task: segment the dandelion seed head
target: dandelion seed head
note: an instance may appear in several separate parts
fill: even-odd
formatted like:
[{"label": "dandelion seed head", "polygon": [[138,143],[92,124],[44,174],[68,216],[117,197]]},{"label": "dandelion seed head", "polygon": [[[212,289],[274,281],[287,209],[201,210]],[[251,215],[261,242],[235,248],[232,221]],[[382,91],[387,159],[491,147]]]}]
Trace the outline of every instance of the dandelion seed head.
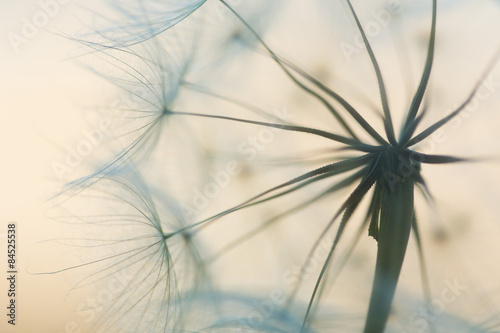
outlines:
[{"label": "dandelion seed head", "polygon": [[[84,254],[85,263],[64,269],[76,271],[83,268],[87,275],[75,284],[74,290],[84,289],[91,293],[95,293],[113,283],[119,285],[109,292],[111,300],[101,305],[104,309],[93,326],[112,332],[135,332],[139,330],[146,330],[150,332],[162,332],[168,327],[177,327],[181,320],[182,312],[179,308],[178,296],[186,290],[196,290],[204,281],[207,273],[197,248],[198,238],[189,237],[189,232],[182,232],[173,237],[165,238],[166,233],[175,233],[188,225],[185,219],[179,215],[180,210],[174,202],[164,195],[160,209],[145,183],[137,173],[132,169],[119,173],[108,174],[97,182],[78,191],[78,195],[64,201],[60,208],[66,213],[59,218],[63,221],[71,214],[77,217],[77,225],[86,230],[85,237],[65,241],[72,243],[75,249]],[[94,200],[102,204],[91,208],[82,205],[81,199]]]},{"label": "dandelion seed head", "polygon": [[[138,7],[115,6],[119,14],[133,21],[135,26],[126,23],[117,27],[122,30],[94,51],[119,73],[102,75],[127,94],[134,96],[136,103],[120,108],[131,120],[122,133],[132,137],[115,161],[145,149],[145,157],[154,150],[157,153],[161,132],[170,132],[174,118],[198,119],[200,127],[213,121],[228,124],[228,130],[217,131],[216,127],[204,126],[210,136],[228,140],[244,133],[239,127],[267,129],[268,137],[251,134],[238,147],[240,171],[237,175],[225,171],[207,173],[213,177],[192,191],[198,214],[215,202],[216,211],[194,222],[185,218],[175,200],[160,194],[170,188],[169,182],[158,184],[161,189],[152,195],[149,187],[133,178],[103,172],[97,185],[100,192],[94,198],[101,202],[103,211],[117,204],[118,208],[109,215],[82,216],[82,221],[92,225],[122,227],[105,246],[110,251],[116,245],[128,244],[128,248],[116,246],[117,257],[126,256],[117,266],[107,264],[112,254],[91,264],[104,264],[98,274],[89,275],[88,281],[96,281],[111,268],[133,270],[129,291],[121,293],[110,309],[115,321],[107,321],[109,328],[120,322],[132,330],[167,331],[168,329],[233,331],[311,332],[328,330],[318,325],[318,319],[329,305],[330,285],[336,278],[332,260],[337,260],[339,249],[344,250],[339,266],[340,270],[354,251],[357,243],[367,232],[377,253],[374,278],[366,318],[364,333],[380,332],[393,329],[395,313],[392,305],[411,235],[414,235],[424,293],[430,297],[415,201],[415,189],[432,202],[432,196],[423,177],[422,164],[452,164],[470,161],[462,157],[438,155],[419,150],[418,144],[429,140],[436,131],[455,118],[478,91],[478,82],[463,102],[448,114],[425,127],[421,120],[431,112],[432,101],[427,98],[436,49],[437,1],[428,2],[430,20],[427,20],[426,54],[418,86],[411,88],[405,112],[395,114],[391,88],[387,83],[386,63],[380,62],[374,36],[368,35],[376,22],[380,27],[380,17],[365,24],[369,13],[357,9],[360,4],[348,0],[343,3],[366,59],[378,99],[369,105],[376,110],[374,120],[365,117],[363,103],[351,101],[335,87],[342,81],[324,83],[275,49],[267,34],[261,31],[258,17],[267,6],[251,12],[253,6],[238,8],[227,1],[218,2],[232,18],[231,23],[217,22],[227,30],[218,44],[195,33],[189,38],[193,43],[178,55],[168,42],[205,1],[181,1],[169,8],[164,2],[141,3]],[[271,227],[286,220],[282,241],[304,243],[296,251],[304,254],[302,264],[289,269],[286,303],[273,305],[273,309],[258,317],[251,315],[257,301],[258,305],[269,304],[265,298],[227,293],[217,294],[207,278],[207,257],[198,249],[203,232],[218,237],[209,237],[215,243],[222,238],[226,243],[209,262],[211,263],[257,235],[271,234],[267,243],[258,237],[260,254],[286,252],[278,246],[278,236],[272,234]],[[269,138],[268,145],[274,144],[274,132],[328,141],[328,148],[348,154],[309,161],[302,156],[286,161],[276,154],[281,148],[269,148],[259,141],[259,136]],[[253,103],[262,97],[287,95],[282,93],[290,87],[316,104],[301,111],[302,117],[291,122],[270,117],[269,113]],[[252,271],[257,261],[264,271],[254,273],[264,277],[266,283],[278,278],[275,267],[269,264],[274,258],[264,255],[262,260],[252,250],[243,257],[237,255],[230,272],[221,272],[226,282],[239,273]],[[255,167],[266,153],[295,168],[291,178],[282,166],[262,181],[252,183],[263,170]],[[319,224],[314,216],[307,214],[298,232],[293,234],[288,217],[293,216],[299,221],[305,209],[323,207],[330,217]],[[225,73],[231,80],[223,80],[229,93],[220,92],[219,77],[207,75],[200,83],[191,81],[196,68],[203,73]],[[237,176],[245,188],[225,196],[219,196]],[[202,53],[218,45],[224,45],[220,57],[198,57],[200,42]],[[173,178],[189,177],[187,163],[184,171],[169,174]],[[261,93],[249,88],[254,77],[267,79],[255,85]],[[241,58],[229,48],[245,46]],[[345,189],[348,194],[342,201],[334,195]],[[351,231],[353,220],[361,220],[357,231]],[[219,209],[222,198],[228,198],[228,207]],[[293,151],[293,140],[284,140],[285,146]],[[249,277],[245,276],[245,290],[258,289],[248,285]],[[279,71],[281,80],[267,82]],[[187,137],[196,137],[197,131],[185,131]],[[211,291],[207,295],[199,294],[202,286]],[[235,203],[232,200],[244,194],[247,198]],[[247,66],[253,58],[259,64],[257,67]],[[346,244],[344,240],[349,233],[355,238]],[[314,112],[324,112],[325,118],[316,118]],[[243,213],[252,211],[253,215],[241,219]],[[486,66],[486,72],[492,71],[494,62]],[[193,313],[204,313],[195,322]],[[170,160],[154,173],[170,166]],[[310,125],[307,118],[315,118],[316,124]],[[299,140],[306,145],[315,140]],[[401,120],[401,126],[394,126],[395,120]],[[338,329],[333,322],[327,329]],[[226,64],[225,52],[231,57]],[[231,143],[221,143],[219,149]],[[200,99],[189,98],[197,94]]]}]

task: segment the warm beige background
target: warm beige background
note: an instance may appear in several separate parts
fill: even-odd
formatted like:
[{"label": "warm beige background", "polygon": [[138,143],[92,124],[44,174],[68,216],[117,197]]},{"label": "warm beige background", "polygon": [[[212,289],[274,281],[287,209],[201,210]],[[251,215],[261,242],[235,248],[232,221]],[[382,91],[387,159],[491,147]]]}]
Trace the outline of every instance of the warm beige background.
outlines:
[{"label": "warm beige background", "polygon": [[[1,2],[0,74],[1,144],[2,160],[0,168],[1,179],[0,248],[0,276],[1,332],[65,332],[65,327],[74,317],[75,302],[64,300],[71,285],[64,275],[35,275],[31,273],[44,272],[63,267],[61,248],[41,241],[58,237],[54,224],[46,217],[47,199],[54,194],[61,184],[55,177],[51,169],[51,164],[62,156],[60,149],[65,143],[64,137],[81,131],[78,114],[80,99],[86,99],[87,75],[66,60],[68,50],[63,40],[46,31],[41,31],[15,52],[7,38],[9,32],[20,33],[23,17],[31,17],[41,10],[37,1],[22,1],[14,3]],[[17,318],[15,327],[6,324],[5,316],[6,288],[5,278],[6,260],[4,235],[10,220],[18,224],[18,245]],[[64,26],[70,7],[74,5],[70,3],[62,7],[45,28],[53,31],[58,26]]]},{"label": "warm beige background", "polygon": [[[73,281],[66,275],[35,275],[31,273],[52,271],[65,266],[68,259],[64,257],[62,248],[51,243],[41,242],[59,237],[56,224],[46,217],[47,199],[56,192],[62,184],[54,175],[50,165],[64,156],[64,145],[77,143],[83,130],[93,128],[82,115],[82,109],[101,97],[93,84],[95,77],[66,59],[73,47],[71,43],[46,31],[41,31],[16,53],[6,39],[7,33],[19,31],[21,24],[20,18],[28,17],[40,10],[37,1],[25,0],[21,3],[3,2],[0,7],[0,152],[2,159],[0,165],[1,193],[0,222],[0,235],[4,235],[9,221],[18,223],[18,301],[17,326],[13,328],[6,325],[3,314],[4,310],[0,310],[0,332],[76,332],[82,319],[74,312],[80,303],[78,295],[66,298]],[[426,169],[435,194],[443,198],[438,201],[449,229],[456,233],[457,242],[444,249],[435,244],[430,245],[428,252],[434,251],[430,267],[435,269],[465,271],[472,276],[478,275],[485,285],[474,286],[486,295],[489,289],[498,294],[498,250],[497,241],[500,186],[498,164],[486,164],[476,168],[458,167],[443,173],[439,167]],[[443,108],[460,101],[471,86],[460,80],[459,73],[476,78],[491,54],[491,44],[498,40],[498,28],[491,24],[490,15],[496,14],[493,2],[483,1],[485,7],[467,7],[454,16],[462,19],[464,28],[474,32],[470,35],[454,30],[450,22],[442,37],[449,37],[451,54],[457,50],[464,52],[465,59],[475,59],[469,63],[462,59],[454,67],[450,65],[436,80],[436,84],[443,93],[438,100]],[[452,128],[446,129],[449,139],[438,146],[434,152],[449,151],[461,153],[500,153],[498,129],[499,123],[499,91],[495,93],[469,121],[465,121],[461,129],[468,134],[461,136]],[[51,19],[47,27],[53,32],[58,28],[69,28],[73,23],[71,13],[73,2],[61,7],[59,13]],[[0,309],[4,308],[6,286],[4,277],[5,265],[5,239],[0,237]],[[472,41],[473,48],[461,47],[459,40]],[[400,74],[397,69],[386,73],[388,80]],[[467,20],[467,12],[473,8],[476,15]],[[500,82],[500,69],[493,73]],[[493,297],[493,308],[497,306],[498,297]],[[460,177],[465,177],[460,185],[454,182]],[[464,261],[456,260],[457,257],[468,256]],[[455,91],[459,91],[458,100],[453,96]],[[457,275],[443,273],[444,278]],[[484,15],[489,19],[481,20],[479,15]],[[391,89],[397,89],[397,84],[392,84]]]}]

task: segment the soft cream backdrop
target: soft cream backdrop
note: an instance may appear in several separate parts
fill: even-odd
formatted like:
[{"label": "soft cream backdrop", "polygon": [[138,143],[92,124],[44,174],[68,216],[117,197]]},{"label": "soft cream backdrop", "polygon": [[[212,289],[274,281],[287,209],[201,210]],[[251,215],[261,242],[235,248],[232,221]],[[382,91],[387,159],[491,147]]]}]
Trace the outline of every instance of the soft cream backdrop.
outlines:
[{"label": "soft cream backdrop", "polygon": [[[0,165],[1,192],[0,235],[5,233],[8,221],[18,222],[19,251],[18,300],[17,326],[14,330],[1,319],[0,328],[1,332],[72,332],[72,322],[81,323],[81,317],[74,313],[81,299],[78,295],[65,299],[73,281],[66,275],[31,275],[66,267],[67,261],[62,247],[40,242],[62,236],[53,233],[55,224],[46,216],[48,206],[47,199],[56,192],[62,184],[55,176],[51,168],[52,163],[64,157],[64,145],[74,146],[82,137],[82,131],[93,128],[82,114],[84,108],[98,103],[101,97],[95,77],[66,59],[73,47],[71,43],[46,31],[41,31],[16,53],[6,38],[9,32],[18,32],[21,25],[20,19],[35,14],[40,8],[36,1],[24,0],[20,3],[0,3],[0,140],[2,159]],[[425,173],[438,199],[442,216],[456,243],[446,248],[428,241],[427,253],[430,259],[430,270],[451,271],[456,270],[470,273],[470,282],[476,274],[484,284],[474,289],[498,292],[498,248],[495,244],[498,238],[500,181],[497,164],[487,164],[479,166],[442,167],[449,171],[442,172],[440,167],[426,167]],[[442,94],[435,98],[444,109],[453,103],[462,101],[471,84],[465,84],[462,75],[469,75],[469,83],[477,78],[493,49],[492,44],[499,40],[498,28],[490,17],[500,14],[493,1],[481,1],[481,5],[468,5],[448,16],[442,24],[447,26],[438,41],[447,40],[449,53],[445,50],[436,58],[455,56],[459,59],[455,65],[443,66],[434,85]],[[435,152],[476,153],[499,153],[499,92],[495,92],[459,130],[467,133],[464,137],[449,127],[447,131],[448,139],[437,147]],[[63,6],[46,27],[51,31],[64,30],[71,31],[74,23],[71,11],[75,4],[71,2]],[[5,265],[4,238],[0,251],[0,308],[4,307],[6,285],[4,277]],[[401,74],[398,69],[385,73],[387,82]],[[336,63],[339,73],[356,67]],[[402,277],[402,281],[416,281],[408,274]],[[500,68],[494,72],[494,77],[500,82]],[[464,177],[463,184],[456,184],[454,178]],[[498,297],[493,297],[492,307],[498,307]],[[396,57],[380,61],[387,66]],[[462,46],[463,41],[471,42],[472,47]],[[449,276],[444,273],[442,279],[436,278],[440,283]],[[316,55],[302,50],[308,58]],[[455,23],[451,18],[458,18],[464,23]],[[396,80],[390,89],[397,89],[398,85]],[[394,97],[394,103],[405,104]],[[415,255],[408,255],[413,261],[417,260]],[[420,31],[427,31],[425,23]],[[412,272],[416,274],[418,270],[415,265]],[[5,318],[1,310],[0,318]]]}]

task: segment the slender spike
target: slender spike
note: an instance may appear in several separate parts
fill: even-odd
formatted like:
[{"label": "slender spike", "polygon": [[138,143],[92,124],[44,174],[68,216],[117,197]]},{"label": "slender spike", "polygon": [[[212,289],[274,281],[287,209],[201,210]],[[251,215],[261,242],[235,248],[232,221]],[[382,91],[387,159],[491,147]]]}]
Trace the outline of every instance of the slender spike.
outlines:
[{"label": "slender spike", "polygon": [[348,138],[343,136],[320,130],[307,127],[272,123],[242,119],[238,118],[222,116],[187,112],[180,112],[172,111],[168,114],[175,115],[185,115],[201,117],[227,120],[246,123],[269,127],[276,128],[283,130],[308,133],[320,136],[342,143],[352,146],[360,146],[372,147],[372,146],[363,144],[357,140]]},{"label": "slender spike", "polygon": [[355,120],[363,129],[379,143],[382,145],[388,145],[387,141],[383,139],[377,131],[359,114],[355,108],[337,93],[309,74],[295,65],[288,61],[283,60],[284,64],[285,64],[299,74],[319,88],[332,98],[338,102]]},{"label": "slender spike", "polygon": [[276,222],[286,217],[291,214],[304,209],[314,203],[328,195],[336,191],[351,185],[362,177],[366,172],[366,167],[347,178],[339,182],[313,197],[279,214],[274,216],[244,235],[232,241],[217,253],[210,260],[216,259],[229,250],[242,244]]},{"label": "slender spike", "polygon": [[408,241],[414,214],[414,184],[412,179],[408,178],[397,184],[390,190],[384,188],[382,193],[381,204],[380,229],[378,243],[378,248],[374,280],[367,318],[365,324],[364,333],[382,333],[387,323],[394,295],[406,251]]},{"label": "slender spike", "polygon": [[354,107],[343,98],[337,93],[315,78],[289,61],[282,59],[283,63],[305,78],[307,80],[316,86],[340,104],[353,118],[363,129],[379,143],[383,145],[388,145],[387,141],[383,139],[377,131],[359,114]]},{"label": "slender spike", "polygon": [[306,86],[301,82],[289,71],[276,54],[250,25],[224,0],[219,0],[222,4],[230,10],[235,16],[250,32],[258,41],[265,49],[273,59],[289,78],[298,86],[306,92],[314,97],[327,107],[327,108],[339,122],[342,126],[353,138],[357,138],[355,134],[345,121],[341,115],[326,100],[320,95]]},{"label": "slender spike", "polygon": [[500,55],[500,46],[486,67],[481,77],[478,81],[465,101],[454,111],[450,114],[429,127],[423,131],[403,145],[405,147],[410,147],[420,142],[432,134],[438,129],[444,125],[449,121],[458,115],[473,99],[486,76],[490,73],[496,64]]},{"label": "slender spike", "polygon": [[[340,275],[343,268],[346,264],[353,253],[371,218],[370,208],[367,213],[363,223],[359,226],[351,243],[348,248],[344,253],[341,258],[337,259],[337,263],[335,271],[332,275],[330,271],[326,271],[324,279],[323,277],[323,282],[318,292],[316,297],[317,301],[311,312],[314,312],[316,308],[320,302],[323,295],[326,292],[333,286],[336,280]],[[369,205],[372,206],[372,203]]]},{"label": "slender spike", "polygon": [[410,125],[406,128],[403,127],[403,130],[401,131],[400,140],[399,142],[400,146],[404,146],[404,143],[408,142],[411,138],[416,130],[418,126],[421,122],[424,116],[427,114],[428,110],[428,98],[426,98],[421,112]]},{"label": "slender spike", "polygon": [[335,239],[323,266],[310,299],[303,322],[301,333],[306,328],[310,313],[317,293],[320,287],[322,280],[331,261],[335,249],[339,242],[344,230],[352,215],[361,201],[377,179],[379,175],[379,168],[380,156],[371,163],[369,172],[344,203],[334,220],[343,210],[344,212]]},{"label": "slender spike", "polygon": [[[412,101],[405,123],[403,127],[402,134],[408,131],[411,127],[415,119],[420,106],[427,87],[433,63],[434,51],[435,44],[437,8],[437,0],[433,0],[432,11],[432,19],[431,30],[429,40],[427,58],[424,70],[422,76],[421,80],[416,93]],[[411,137],[400,138],[400,143],[403,144]],[[405,141],[401,141],[401,139],[406,139]]]},{"label": "slender spike", "polygon": [[428,203],[433,204],[435,200],[434,197],[430,191],[430,190],[426,182],[421,175],[418,175],[415,181],[416,183],[417,188],[420,190],[424,198]]},{"label": "slender spike", "polygon": [[[214,91],[209,88],[188,82],[184,82],[184,86],[189,89],[193,91],[225,101],[241,107],[250,111],[264,118],[272,120],[276,120],[277,117],[256,106],[252,104]],[[280,119],[281,122],[285,123],[284,120]]]},{"label": "slender spike", "polygon": [[380,92],[382,105],[384,113],[384,125],[385,129],[389,142],[393,145],[397,145],[397,140],[396,142],[389,106],[387,94],[385,86],[380,68],[370,44],[350,0],[346,0],[352,14],[356,22],[357,27],[362,37],[371,61],[375,71]]},{"label": "slender spike", "polygon": [[305,332],[306,327],[310,318],[311,310],[315,300],[317,294],[320,288],[321,283],[326,273],[332,258],[337,245],[350,218],[354,212],[359,202],[355,201],[350,205],[346,208],[337,232],[336,237],[327,257],[322,267],[322,269],[317,280],[307,308],[305,316],[302,324],[301,333]]},{"label": "slender spike", "polygon": [[474,161],[471,159],[458,157],[443,155],[430,155],[416,152],[412,152],[412,158],[419,157],[415,159],[417,160],[421,163],[430,164],[445,164],[463,162],[469,162]]},{"label": "slender spike", "polygon": [[424,293],[427,303],[430,304],[432,298],[429,281],[428,276],[427,267],[426,265],[421,238],[416,218],[416,214],[414,214],[412,225],[413,234],[414,234],[417,245],[421,269],[421,273],[422,283]]},{"label": "slender spike", "polygon": [[331,176],[336,175],[353,170],[364,165],[369,162],[373,155],[369,154],[358,157],[352,158],[327,165],[301,175],[293,179],[258,194],[240,204],[226,210],[222,212],[200,221],[181,229],[180,229],[173,233],[165,234],[163,238],[169,238],[176,234],[188,229],[190,229],[201,226],[200,228],[217,219],[244,208],[251,206],[251,203],[264,196],[285,187],[301,182],[305,181],[314,177],[317,177],[327,173]]},{"label": "slender spike", "polygon": [[463,104],[449,115],[445,117],[439,121],[430,126],[426,129],[414,137],[405,144],[404,147],[410,147],[420,142],[425,139],[448,122],[459,114],[470,102],[475,95],[476,92],[480,85],[477,85],[471,94]]}]

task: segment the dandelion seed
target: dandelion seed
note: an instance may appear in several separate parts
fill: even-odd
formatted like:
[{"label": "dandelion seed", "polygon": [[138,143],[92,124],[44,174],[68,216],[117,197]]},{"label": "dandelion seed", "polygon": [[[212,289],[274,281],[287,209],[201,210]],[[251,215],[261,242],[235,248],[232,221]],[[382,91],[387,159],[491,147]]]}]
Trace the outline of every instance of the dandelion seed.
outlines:
[{"label": "dandelion seed", "polygon": [[98,31],[82,37],[84,39],[89,39],[104,46],[124,48],[138,44],[148,40],[177,25],[192,14],[208,0],[185,0],[151,1],[136,0],[123,3],[110,2],[110,6],[114,9],[114,13],[119,15],[115,18],[104,17],[94,12],[94,17],[99,19],[94,24],[94,28]]},{"label": "dandelion seed", "polygon": [[[111,332],[135,332],[139,331],[156,332],[163,332],[168,328],[179,328],[182,322],[183,311],[179,307],[180,295],[187,290],[194,291],[208,281],[197,238],[191,236],[189,232],[175,233],[189,225],[184,219],[180,207],[165,195],[161,197],[161,205],[157,207],[157,200],[152,197],[148,188],[140,177],[133,169],[119,173],[107,174],[97,182],[81,190],[77,188],[77,195],[65,200],[57,209],[64,212],[57,219],[63,222],[69,219],[79,221],[70,223],[82,229],[83,238],[72,238],[63,241],[81,253],[86,258],[90,258],[84,262],[58,271],[85,270],[88,275],[73,286],[75,291],[81,289],[90,290],[95,286],[100,292],[107,291],[105,300],[98,299],[98,306],[103,309],[92,324],[94,328]],[[82,308],[83,313],[93,308]],[[92,209],[85,205],[93,203]],[[85,202],[83,208],[81,199]]]},{"label": "dandelion seed", "polygon": [[138,45],[123,48],[107,47],[91,42],[82,42],[91,52],[88,56],[92,65],[84,65],[117,88],[117,97],[110,106],[101,108],[102,117],[112,123],[114,140],[106,142],[114,156],[100,163],[95,173],[71,183],[69,187],[77,185],[101,173],[118,168],[129,160],[136,164],[146,159],[167,136],[169,141],[181,141],[187,144],[193,136],[185,134],[190,132],[189,125],[179,119],[173,125],[170,120],[174,108],[183,104],[181,94],[195,54],[194,37],[196,30],[175,27],[168,36],[158,36]]}]

